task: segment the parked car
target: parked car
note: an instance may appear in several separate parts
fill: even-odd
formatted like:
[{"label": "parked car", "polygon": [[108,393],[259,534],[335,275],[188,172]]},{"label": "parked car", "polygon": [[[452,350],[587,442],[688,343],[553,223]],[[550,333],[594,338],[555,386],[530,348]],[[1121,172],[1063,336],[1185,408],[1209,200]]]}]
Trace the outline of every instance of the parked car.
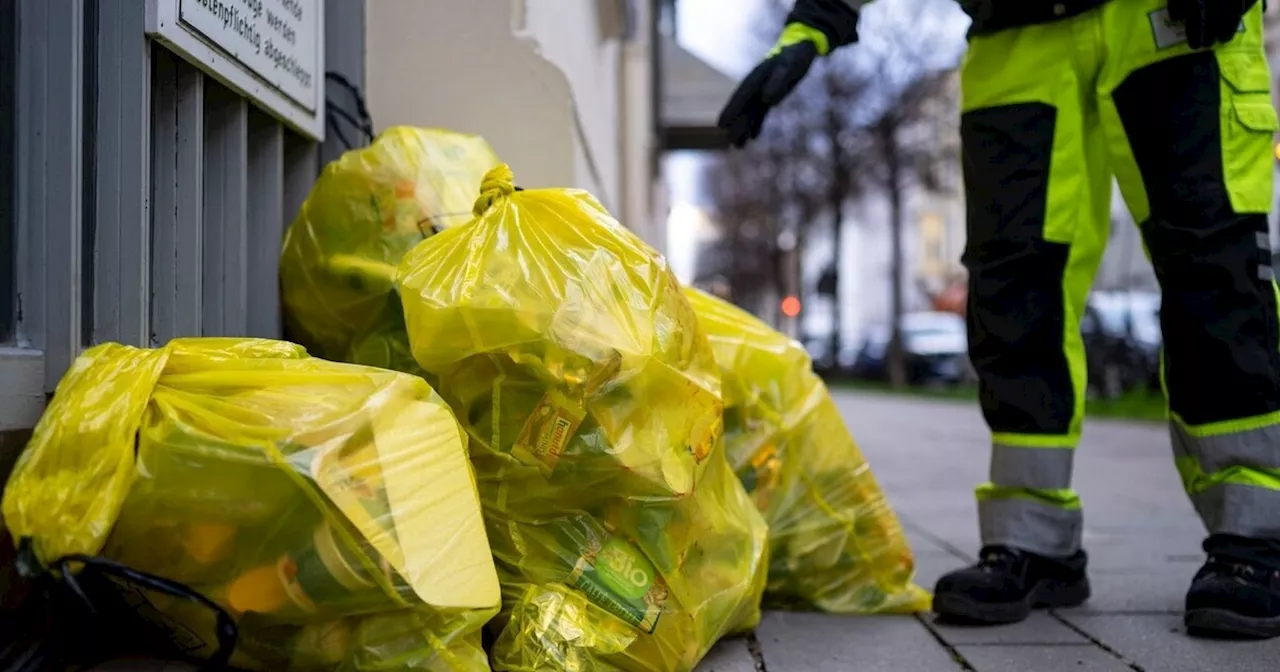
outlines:
[{"label": "parked car", "polygon": [[[951,312],[917,312],[903,315],[901,322],[902,337],[906,358],[908,383],[914,384],[941,383],[956,384],[973,379],[967,353],[967,333],[963,318]],[[888,380],[887,362],[886,362],[891,330],[887,324],[870,329],[849,368],[854,377],[872,380]]]}]

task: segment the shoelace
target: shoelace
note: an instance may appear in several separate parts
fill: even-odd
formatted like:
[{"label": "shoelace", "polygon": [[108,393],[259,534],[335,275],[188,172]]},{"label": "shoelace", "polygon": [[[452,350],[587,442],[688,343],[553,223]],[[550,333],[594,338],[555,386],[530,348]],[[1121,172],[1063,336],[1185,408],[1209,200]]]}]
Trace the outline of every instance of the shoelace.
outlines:
[{"label": "shoelace", "polygon": [[979,568],[988,573],[995,572],[1012,572],[1017,566],[1020,560],[1020,556],[1006,549],[1000,548],[994,548],[990,549],[984,549],[978,564]]},{"label": "shoelace", "polygon": [[1247,562],[1214,555],[1209,555],[1207,564],[1213,568],[1242,580],[1254,583],[1266,583],[1270,581],[1280,581],[1280,570],[1273,571]]}]

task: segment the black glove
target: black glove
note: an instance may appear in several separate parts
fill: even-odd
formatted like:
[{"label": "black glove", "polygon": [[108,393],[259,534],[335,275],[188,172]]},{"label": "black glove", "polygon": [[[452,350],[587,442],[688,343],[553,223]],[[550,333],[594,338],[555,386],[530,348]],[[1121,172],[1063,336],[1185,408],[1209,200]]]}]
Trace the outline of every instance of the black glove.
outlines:
[{"label": "black glove", "polygon": [[1257,0],[1169,0],[1168,9],[1170,17],[1174,22],[1183,22],[1189,46],[1194,49],[1198,49],[1211,47],[1216,43],[1228,43],[1234,38],[1238,31],[1242,18]]},{"label": "black glove", "polygon": [[718,126],[726,131],[732,144],[740,148],[759,135],[765,118],[769,111],[790,94],[807,73],[818,55],[818,49],[812,41],[802,41],[784,48],[758,65],[742,82],[731,97],[719,116]]}]

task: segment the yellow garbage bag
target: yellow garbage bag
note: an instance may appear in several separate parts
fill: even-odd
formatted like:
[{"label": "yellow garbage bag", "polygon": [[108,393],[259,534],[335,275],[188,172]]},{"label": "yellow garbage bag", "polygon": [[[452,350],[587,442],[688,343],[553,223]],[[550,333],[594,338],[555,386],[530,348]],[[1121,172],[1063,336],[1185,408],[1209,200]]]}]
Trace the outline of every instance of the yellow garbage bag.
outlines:
[{"label": "yellow garbage bag", "polygon": [[436,231],[469,221],[476,192],[485,173],[499,161],[483,138],[441,130],[397,126],[383,131],[369,147],[348,151],[325,168],[286,234],[280,264],[281,293],[289,336],[320,358],[383,366],[382,355],[407,350],[407,340],[388,327],[398,321],[399,301],[394,295],[394,268],[408,250]]},{"label": "yellow garbage bag", "polygon": [[[10,478],[3,499],[4,522],[21,547],[25,543],[41,566],[56,569],[67,556],[93,556],[184,585],[215,603],[235,620],[239,633],[232,664],[254,670],[489,670],[480,639],[482,627],[498,610],[500,594],[462,431],[447,406],[423,380],[409,375],[309,358],[301,347],[277,341],[249,339],[181,339],[153,351],[108,343],[88,350],[69,369]],[[140,616],[171,629],[187,652],[201,659],[214,655],[213,615],[190,601],[159,595],[134,606]]]},{"label": "yellow garbage bag", "polygon": [[914,559],[898,521],[821,379],[814,374],[808,354],[798,343],[733,305],[692,288],[684,290],[722,370],[725,434],[728,460],[769,523],[770,563],[765,602],[772,606],[848,613],[918,612],[930,609],[930,595],[913,583]]},{"label": "yellow garbage bag", "polygon": [[664,259],[615,221],[591,195],[577,190],[514,190],[510,171],[504,165],[486,176],[474,222],[439,233],[410,251],[400,266],[400,293],[414,357],[435,379],[468,433],[488,531],[502,586],[504,609],[494,624],[503,627],[490,653],[496,670],[692,670],[718,638],[756,625],[766,568],[767,528],[724,459],[718,374],[711,350]]}]

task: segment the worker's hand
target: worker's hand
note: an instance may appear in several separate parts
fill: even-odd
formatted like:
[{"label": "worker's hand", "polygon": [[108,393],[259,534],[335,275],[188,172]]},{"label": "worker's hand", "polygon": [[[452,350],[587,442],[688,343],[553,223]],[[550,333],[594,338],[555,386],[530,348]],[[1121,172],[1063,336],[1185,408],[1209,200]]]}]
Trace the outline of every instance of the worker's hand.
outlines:
[{"label": "worker's hand", "polygon": [[1231,41],[1238,32],[1242,18],[1256,0],[1169,0],[1168,9],[1171,20],[1184,23],[1189,46],[1195,49],[1212,47],[1216,43],[1226,43]]},{"label": "worker's hand", "polygon": [[743,80],[720,114],[718,126],[726,131],[732,144],[740,148],[759,135],[765,118],[769,111],[789,95],[808,72],[815,59],[827,51],[827,43],[819,31],[796,23],[788,26],[782,37],[766,59],[762,62]]}]

